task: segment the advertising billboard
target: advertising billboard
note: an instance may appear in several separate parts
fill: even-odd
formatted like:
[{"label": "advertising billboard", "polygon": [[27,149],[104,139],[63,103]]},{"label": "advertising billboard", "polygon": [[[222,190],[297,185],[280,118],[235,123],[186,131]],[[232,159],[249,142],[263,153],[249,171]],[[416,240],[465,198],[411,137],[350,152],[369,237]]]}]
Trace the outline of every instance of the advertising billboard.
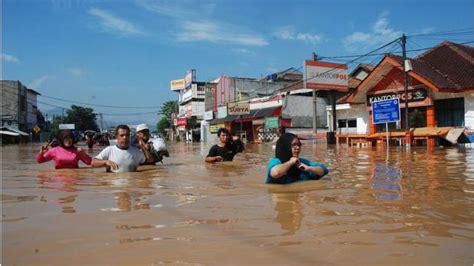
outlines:
[{"label": "advertising billboard", "polygon": [[312,89],[325,90],[329,90],[348,91],[348,83],[349,77],[347,73],[348,68],[346,64],[341,64],[317,61],[306,60],[304,64],[305,70],[305,78],[306,88]]},{"label": "advertising billboard", "polygon": [[183,79],[176,79],[178,80],[174,80],[170,81],[170,87],[172,91],[175,91],[180,90],[185,88],[185,80]]}]

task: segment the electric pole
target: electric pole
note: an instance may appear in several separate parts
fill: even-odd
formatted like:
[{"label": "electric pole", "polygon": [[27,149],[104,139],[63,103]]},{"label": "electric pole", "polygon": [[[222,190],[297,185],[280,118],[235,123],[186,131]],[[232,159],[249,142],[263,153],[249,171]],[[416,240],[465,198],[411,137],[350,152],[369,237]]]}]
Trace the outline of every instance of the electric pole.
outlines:
[{"label": "electric pole", "polygon": [[[316,91],[314,88],[312,92],[313,106],[313,134],[317,134],[317,102]],[[313,58],[313,61],[317,61],[317,55],[314,51],[312,54]]]},{"label": "electric pole", "polygon": [[404,112],[406,139],[406,146],[410,148],[410,143],[411,139],[409,135],[410,133],[408,117],[408,75],[406,67],[407,67],[406,60],[406,37],[404,33],[401,38],[402,49],[403,63],[402,61],[403,66],[404,84],[404,91],[405,97],[404,101],[405,105],[405,114]]}]

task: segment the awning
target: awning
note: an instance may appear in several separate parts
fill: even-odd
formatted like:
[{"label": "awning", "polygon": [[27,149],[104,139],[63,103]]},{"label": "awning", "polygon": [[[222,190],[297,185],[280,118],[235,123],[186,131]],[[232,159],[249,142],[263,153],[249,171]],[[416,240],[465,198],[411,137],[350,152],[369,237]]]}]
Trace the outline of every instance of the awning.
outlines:
[{"label": "awning", "polygon": [[220,124],[225,122],[229,122],[234,120],[238,118],[238,115],[229,115],[223,118],[218,118],[208,121],[210,125]]},{"label": "awning", "polygon": [[272,107],[260,109],[251,110],[250,114],[242,115],[240,118],[240,116],[236,119],[240,120],[242,119],[257,118],[261,118],[275,116],[280,116],[281,114],[281,106],[276,106],[278,107]]},{"label": "awning", "polygon": [[[280,116],[281,114],[281,106],[276,106],[278,107],[272,107],[260,109],[251,110],[249,114],[241,115],[229,115],[224,118],[217,118],[209,121],[209,124],[213,125],[216,124],[227,122],[235,121],[236,122],[242,122],[251,121],[257,118],[262,118],[274,116]],[[244,120],[246,121],[241,121]]]},{"label": "awning", "polygon": [[19,136],[19,134],[14,132],[8,131],[0,130],[0,134],[5,135],[15,136]]},{"label": "awning", "polygon": [[11,127],[5,126],[4,126],[0,128],[0,130],[4,131],[8,131],[16,133],[19,135],[25,136],[29,136],[29,134],[17,129]]}]

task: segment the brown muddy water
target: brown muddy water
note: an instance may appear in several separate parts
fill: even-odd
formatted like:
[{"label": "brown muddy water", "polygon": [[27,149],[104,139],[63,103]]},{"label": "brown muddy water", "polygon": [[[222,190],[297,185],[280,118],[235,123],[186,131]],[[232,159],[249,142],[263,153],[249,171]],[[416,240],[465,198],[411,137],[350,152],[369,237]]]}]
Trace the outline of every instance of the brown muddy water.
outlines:
[{"label": "brown muddy water", "polygon": [[380,148],[353,148],[306,142],[303,146],[302,157],[327,164],[331,174],[320,180],[281,186],[264,184],[266,165],[273,152],[270,144],[247,144],[245,153],[237,155],[233,163],[206,164],[203,160],[209,149],[209,145],[180,143],[168,144],[171,157],[164,159],[164,165],[140,167],[139,172],[123,174],[105,173],[104,169],[55,170],[52,161],[39,165],[33,160],[39,145],[2,146],[2,264],[7,265],[41,264],[46,265],[101,264],[151,265],[158,264],[185,265],[389,265],[474,265],[474,148],[439,148],[413,147],[408,152],[403,148],[391,147],[388,153]]}]

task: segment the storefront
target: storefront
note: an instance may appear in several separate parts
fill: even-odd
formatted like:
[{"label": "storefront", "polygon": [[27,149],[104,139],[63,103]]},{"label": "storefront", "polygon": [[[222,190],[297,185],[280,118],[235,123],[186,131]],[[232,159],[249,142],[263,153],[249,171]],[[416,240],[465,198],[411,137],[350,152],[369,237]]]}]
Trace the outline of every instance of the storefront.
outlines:
[{"label": "storefront", "polygon": [[[354,121],[353,126],[357,128],[357,134],[343,134],[338,130],[340,137],[363,137],[374,140],[385,134],[385,124],[375,125],[372,121],[371,102],[397,98],[400,100],[401,121],[389,124],[390,135],[411,143],[433,146],[442,142],[446,139],[450,131],[460,132],[459,139],[464,134],[469,138],[474,129],[474,76],[474,67],[473,60],[474,48],[449,42],[445,42],[415,58],[410,60],[412,67],[407,73],[408,79],[407,94],[405,91],[402,58],[394,55],[386,55],[374,69],[344,101],[340,102],[337,114],[340,126],[348,126],[349,121]],[[408,111],[408,122],[409,130],[405,128],[405,115]],[[447,139],[454,144],[459,140],[455,139]],[[366,124],[366,132],[361,132],[364,126]]]}]

